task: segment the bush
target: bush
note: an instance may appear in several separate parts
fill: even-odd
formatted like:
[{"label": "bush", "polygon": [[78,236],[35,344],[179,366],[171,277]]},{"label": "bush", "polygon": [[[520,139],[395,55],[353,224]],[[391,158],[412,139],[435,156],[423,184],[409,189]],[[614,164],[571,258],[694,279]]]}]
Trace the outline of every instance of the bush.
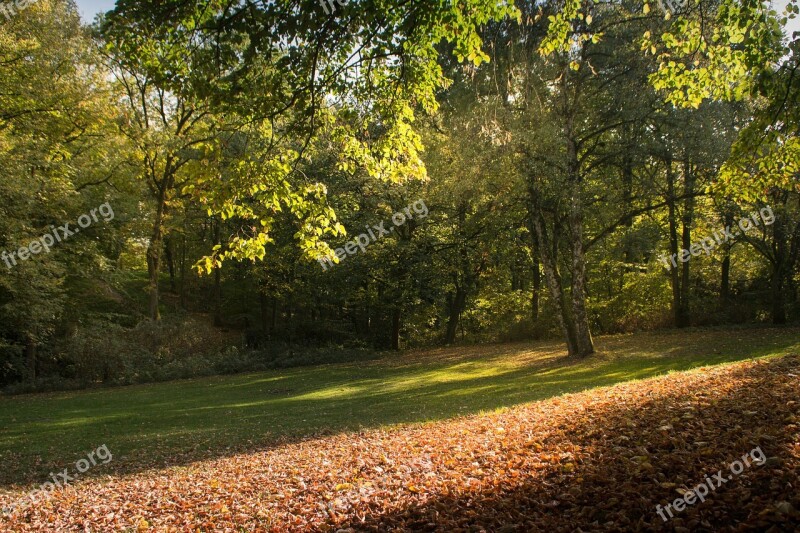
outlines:
[{"label": "bush", "polygon": [[591,300],[589,305],[592,319],[592,326],[594,334],[606,334],[629,333],[642,330],[652,330],[669,326],[672,319],[669,280],[664,274],[662,268],[657,265],[647,271],[638,271],[626,273],[622,289],[612,298]]},{"label": "bush", "polygon": [[22,347],[18,345],[11,345],[3,343],[0,337],[0,386],[22,380],[25,369],[25,361]]},{"label": "bush", "polygon": [[[332,345],[328,348],[313,348],[277,341],[266,341],[256,350],[240,349],[241,335],[237,332],[225,333],[196,318],[188,317],[171,318],[159,323],[145,322],[128,329],[100,317],[82,324],[68,337],[60,341],[51,352],[43,352],[39,359],[46,370],[36,384],[18,383],[23,376],[18,369],[24,369],[23,353],[19,347],[0,346],[0,359],[7,385],[3,392],[15,394],[39,391],[68,390],[101,385],[123,385],[181,379],[331,363],[371,360],[381,356],[364,348],[354,340],[348,340],[346,345]],[[322,332],[321,337],[327,337],[329,333]]]}]

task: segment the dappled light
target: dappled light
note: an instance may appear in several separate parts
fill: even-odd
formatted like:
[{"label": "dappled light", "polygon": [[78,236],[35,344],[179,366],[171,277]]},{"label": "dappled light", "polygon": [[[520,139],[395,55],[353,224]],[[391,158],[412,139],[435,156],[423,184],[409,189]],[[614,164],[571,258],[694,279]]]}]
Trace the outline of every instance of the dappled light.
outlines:
[{"label": "dappled light", "polygon": [[0,474],[0,532],[391,532],[800,531],[798,408],[800,328],[800,0],[246,0],[0,0]]},{"label": "dappled light", "polygon": [[[23,532],[54,519],[53,528],[87,505],[105,517],[96,523],[134,526],[143,521],[160,530],[183,527],[194,519],[194,509],[204,509],[203,525],[209,528],[243,527],[250,530],[292,530],[306,527],[384,531],[392,529],[452,531],[474,529],[528,531],[557,527],[566,520],[575,528],[633,529],[665,527],[654,508],[674,500],[681,486],[687,489],[758,445],[764,452],[767,463],[754,465],[702,503],[675,517],[674,526],[694,529],[708,523],[717,528],[740,522],[759,529],[800,524],[791,509],[799,504],[797,491],[784,492],[780,501],[763,498],[771,488],[797,485],[800,407],[795,399],[800,391],[800,358],[793,357],[722,367],[701,373],[673,374],[653,380],[573,394],[493,414],[387,431],[373,430],[309,439],[215,459],[108,480],[99,479],[78,487],[74,493],[58,497],[46,508],[26,510],[13,524]],[[173,501],[163,513],[159,493],[180,495],[180,508]],[[178,435],[193,438],[188,430]]]},{"label": "dappled light", "polygon": [[[336,365],[264,375],[244,375],[219,382],[218,378],[86,393],[59,393],[40,398],[0,399],[0,444],[14,455],[7,455],[10,466],[1,476],[6,485],[23,475],[34,481],[100,439],[127,458],[116,460],[113,467],[125,471],[229,454],[231,449],[241,450],[253,445],[268,448],[278,439],[299,437],[320,431],[343,432],[384,425],[432,421],[498,409],[572,392],[761,355],[800,352],[800,330],[767,329],[750,332],[747,343],[725,331],[702,331],[691,334],[662,333],[597,339],[602,356],[582,363],[565,360],[563,351],[558,358],[556,343],[521,344],[501,347],[498,355],[493,347],[437,351],[435,357],[417,355],[400,364],[392,358],[366,365]],[[659,358],[652,350],[662,345],[674,346]],[[147,440],[159,445],[143,449],[138,446]],[[43,457],[43,464],[33,468],[34,457]],[[705,355],[699,338],[708,343]]]}]

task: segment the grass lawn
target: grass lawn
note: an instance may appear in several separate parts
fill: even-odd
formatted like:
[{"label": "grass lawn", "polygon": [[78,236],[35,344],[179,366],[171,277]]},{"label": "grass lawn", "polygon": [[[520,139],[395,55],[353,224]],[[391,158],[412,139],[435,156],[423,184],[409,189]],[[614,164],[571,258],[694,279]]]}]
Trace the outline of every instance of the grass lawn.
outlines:
[{"label": "grass lawn", "polygon": [[567,393],[709,365],[800,352],[800,328],[727,328],[659,332],[597,338],[598,354],[584,361],[566,360],[561,343],[549,342],[442,349],[398,355],[367,363],[332,365],[111,389],[0,398],[0,486],[7,489],[46,479],[46,473],[71,466],[88,452],[105,443],[114,455],[114,462],[87,474],[101,475],[188,463],[199,458],[225,455],[244,449],[254,450],[282,440],[379,426],[432,421],[507,407]]}]

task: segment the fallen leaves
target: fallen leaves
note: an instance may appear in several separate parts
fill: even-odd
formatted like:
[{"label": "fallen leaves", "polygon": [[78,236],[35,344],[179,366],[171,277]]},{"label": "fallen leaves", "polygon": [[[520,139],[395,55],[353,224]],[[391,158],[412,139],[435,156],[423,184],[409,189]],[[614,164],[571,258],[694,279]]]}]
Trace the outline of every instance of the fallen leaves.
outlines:
[{"label": "fallen leaves", "polygon": [[[332,436],[283,445],[272,450],[200,462],[191,466],[83,482],[66,492],[56,495],[47,506],[23,509],[0,523],[3,531],[283,531],[426,531],[479,532],[606,530],[791,530],[799,526],[800,407],[795,399],[800,391],[800,358],[795,356],[763,362],[749,362],[570,395],[497,413],[426,425]],[[708,497],[664,524],[655,512],[655,505],[668,502],[759,445],[769,457],[765,465],[751,467]]]}]

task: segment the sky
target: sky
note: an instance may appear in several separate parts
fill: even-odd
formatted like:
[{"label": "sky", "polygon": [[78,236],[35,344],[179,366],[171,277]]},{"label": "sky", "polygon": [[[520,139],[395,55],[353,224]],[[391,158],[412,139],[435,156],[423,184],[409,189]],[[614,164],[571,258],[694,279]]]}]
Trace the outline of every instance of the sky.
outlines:
[{"label": "sky", "polygon": [[[91,22],[97,13],[108,11],[114,8],[115,0],[76,0],[83,18],[84,22]],[[786,28],[791,38],[791,31],[800,31],[800,16],[797,19],[790,21]],[[774,0],[773,5],[779,13],[782,12],[787,3],[787,0]]]},{"label": "sky", "polygon": [[97,13],[105,12],[113,9],[115,4],[115,0],[76,0],[83,19],[86,22],[92,22],[92,21]]}]

